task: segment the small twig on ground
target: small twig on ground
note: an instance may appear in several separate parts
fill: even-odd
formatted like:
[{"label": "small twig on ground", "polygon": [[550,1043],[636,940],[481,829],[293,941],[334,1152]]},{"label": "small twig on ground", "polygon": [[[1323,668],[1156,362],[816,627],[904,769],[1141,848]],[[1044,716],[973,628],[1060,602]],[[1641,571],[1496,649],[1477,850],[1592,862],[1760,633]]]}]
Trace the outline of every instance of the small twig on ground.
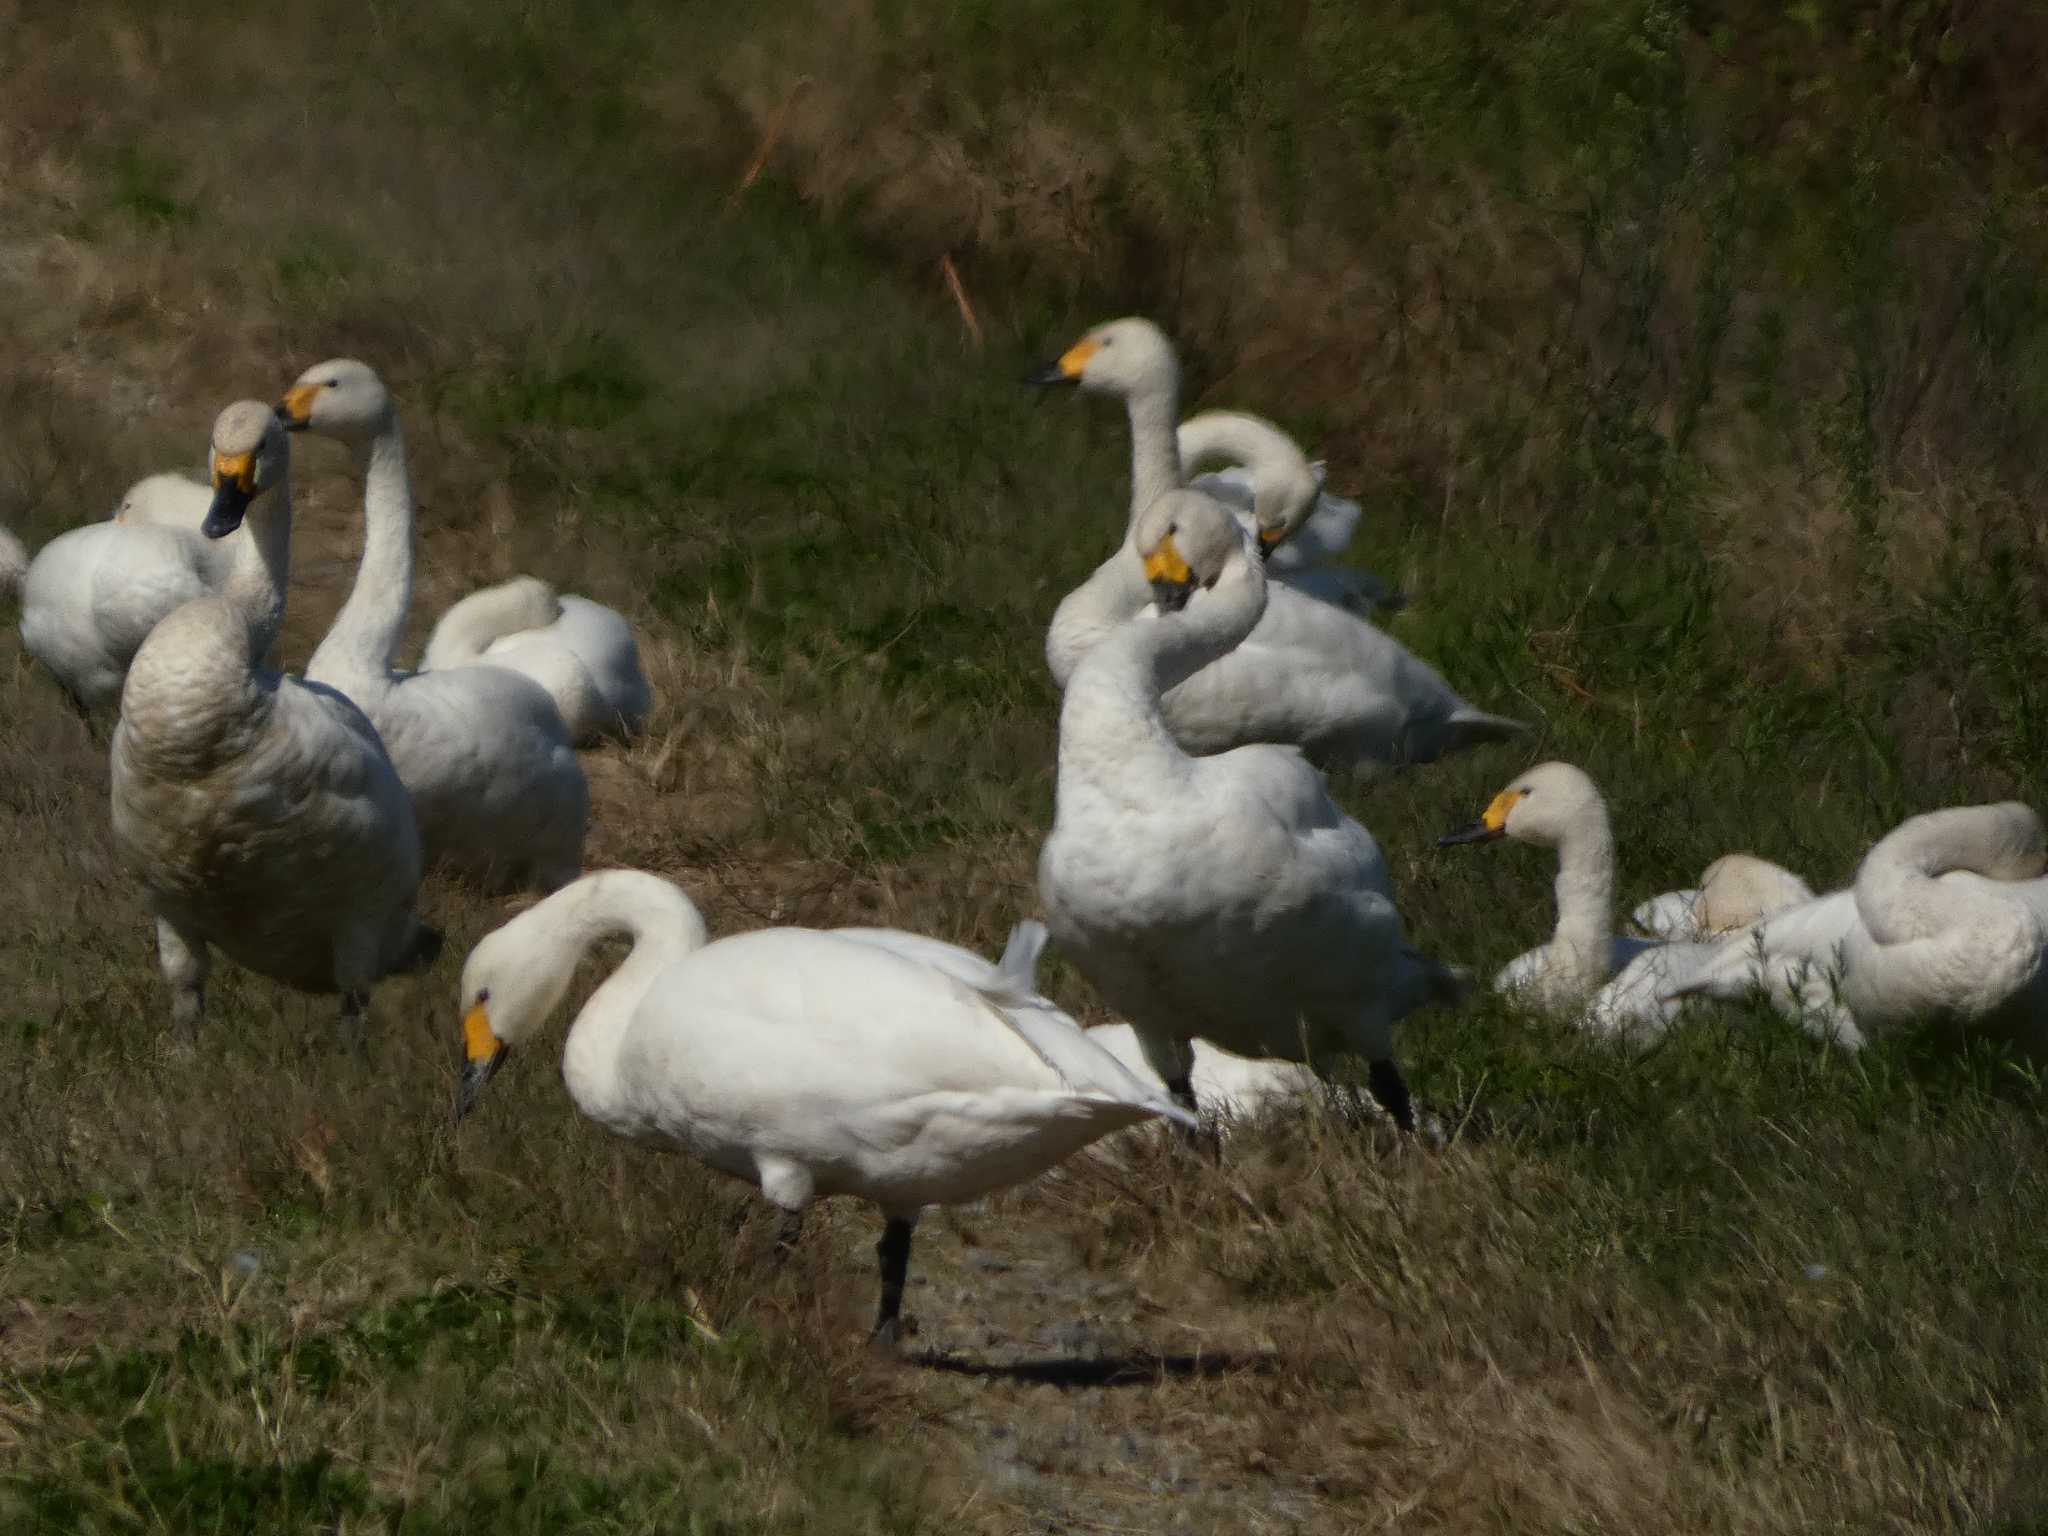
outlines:
[{"label": "small twig on ground", "polygon": [[811,77],[806,75],[798,78],[772,114],[756,151],[742,177],[726,201],[725,210],[730,213],[764,170],[778,143],[790,109],[798,94],[811,83]]},{"label": "small twig on ground", "polygon": [[942,254],[940,264],[942,274],[955,301],[964,324],[977,351],[981,350],[983,345],[983,334],[975,312],[949,254]]}]

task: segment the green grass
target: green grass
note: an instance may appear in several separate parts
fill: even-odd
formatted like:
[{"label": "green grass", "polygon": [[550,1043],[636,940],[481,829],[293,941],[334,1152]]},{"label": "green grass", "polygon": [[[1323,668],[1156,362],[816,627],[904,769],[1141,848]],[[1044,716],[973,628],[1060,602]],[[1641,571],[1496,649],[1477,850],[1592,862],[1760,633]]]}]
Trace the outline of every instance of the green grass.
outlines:
[{"label": "green grass", "polygon": [[[1121,528],[1125,426],[1102,401],[1038,398],[1017,381],[1095,319],[1149,311],[1182,340],[1193,408],[1255,408],[1289,425],[1368,506],[1358,558],[1414,595],[1392,629],[1479,704],[1538,723],[1537,740],[1343,791],[1385,848],[1415,942],[1487,974],[1548,928],[1553,865],[1536,849],[1434,849],[1527,760],[1574,759],[1611,795],[1627,905],[1745,847],[1833,887],[1901,816],[1975,798],[2048,800],[2039,443],[2048,388],[2038,21],[2023,8],[1447,3],[801,7],[766,18],[702,4],[233,8],[208,24],[113,0],[64,17],[0,16],[0,520],[34,543],[105,509],[137,474],[196,461],[212,413],[337,352],[371,360],[400,398],[422,504],[419,625],[477,582],[531,569],[624,608],[641,627],[662,698],[647,746],[594,756],[593,859],[670,873],[726,932],[766,922],[889,922],[994,949],[1034,903],[1032,862],[1050,815],[1056,696],[1039,655],[1046,618]],[[1437,1156],[1318,1119],[1244,1134],[1215,1169],[1145,1146],[924,1226],[909,1306],[953,1369],[873,1367],[857,1347],[873,1286],[871,1213],[831,1210],[778,1269],[752,1197],[688,1164],[613,1143],[574,1115],[547,1046],[516,1061],[473,1123],[449,1127],[460,956],[512,908],[435,882],[427,903],[452,942],[432,974],[380,988],[368,1060],[329,1046],[330,1008],[225,970],[198,1057],[171,1055],[138,898],[110,854],[104,753],[14,645],[0,649],[0,1528],[57,1532],[306,1532],[1199,1529],[2026,1531],[2044,1519],[2042,1087],[2024,1064],[1922,1038],[1842,1057],[1766,1017],[1717,1013],[1632,1056],[1484,1000],[1401,1034],[1417,1091],[1467,1135]],[[353,483],[309,443],[286,660],[302,664],[353,568]],[[1025,1368],[1074,1359],[1076,1318],[1110,1340],[1127,1385],[1046,1385]],[[972,344],[937,269],[959,270],[987,340]],[[1079,1009],[1093,997],[1055,956],[1052,984]]]}]

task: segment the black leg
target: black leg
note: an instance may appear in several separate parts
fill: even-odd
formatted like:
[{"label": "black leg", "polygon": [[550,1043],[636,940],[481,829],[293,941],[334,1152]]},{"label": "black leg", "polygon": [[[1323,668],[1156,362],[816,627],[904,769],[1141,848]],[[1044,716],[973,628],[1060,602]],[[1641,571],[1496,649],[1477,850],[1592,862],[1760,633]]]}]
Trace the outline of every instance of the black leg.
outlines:
[{"label": "black leg", "polygon": [[900,1312],[913,1230],[912,1221],[890,1216],[877,1246],[881,1280],[880,1304],[872,1342],[879,1349],[892,1350],[900,1332]]},{"label": "black leg", "polygon": [[1369,1063],[1368,1085],[1374,1097],[1390,1115],[1401,1130],[1411,1133],[1417,1128],[1409,1091],[1397,1065],[1390,1058]]},{"label": "black leg", "polygon": [[803,1221],[803,1210],[785,1210],[780,1215],[775,1240],[775,1258],[778,1263],[786,1261],[795,1248],[801,1236]]}]

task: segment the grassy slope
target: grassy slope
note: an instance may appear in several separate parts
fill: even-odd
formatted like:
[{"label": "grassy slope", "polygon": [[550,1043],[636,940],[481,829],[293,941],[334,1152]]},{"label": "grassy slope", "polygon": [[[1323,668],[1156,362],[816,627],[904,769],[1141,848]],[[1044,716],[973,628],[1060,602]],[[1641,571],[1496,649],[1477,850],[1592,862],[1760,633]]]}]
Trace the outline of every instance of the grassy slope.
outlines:
[{"label": "grassy slope", "polygon": [[[770,26],[709,6],[535,4],[512,13],[445,0],[413,8],[254,8],[204,30],[119,4],[52,21],[0,9],[0,516],[34,541],[103,508],[134,474],[195,459],[211,412],[337,350],[370,357],[400,390],[422,490],[422,616],[483,577],[535,568],[624,607],[644,625],[665,700],[646,747],[589,759],[601,807],[592,858],[674,874],[719,927],[879,919],[992,947],[1032,902],[1031,860],[1050,809],[1053,694],[1037,659],[1045,615],[1116,534],[1124,431],[1097,403],[1032,403],[1012,381],[1093,318],[1144,307],[1186,339],[1194,403],[1259,407],[1299,428],[1369,500],[1364,557],[1418,594],[1396,629],[1480,702],[1543,722],[1537,754],[1584,762],[1612,791],[1631,900],[1746,845],[1835,884],[1874,834],[1913,808],[1999,793],[2043,803],[2037,428],[2048,387],[2026,15],[1693,7],[1016,5],[824,7]],[[841,1210],[777,1273],[746,1195],[581,1126],[539,1052],[460,1137],[445,1127],[458,956],[504,909],[442,886],[431,899],[455,942],[434,975],[381,990],[370,1061],[329,1051],[326,1008],[226,975],[202,1059],[167,1056],[140,910],[107,847],[103,751],[21,658],[2,632],[0,1043],[0,1525],[117,1531],[1074,1528],[1349,1528],[1388,1516],[1447,1529],[2018,1529],[2048,1498],[2027,1456],[2044,1438],[2040,1091],[2010,1064],[1902,1043],[1848,1062],[1759,1019],[1712,1021],[1632,1060],[1483,1004],[1405,1036],[1420,1091],[1496,1134],[1430,1157],[1322,1126],[1241,1140],[1224,1171],[1090,1168],[928,1227],[912,1306],[962,1370],[876,1372],[853,1347],[870,1288],[867,1215]],[[1550,867],[1531,850],[1429,851],[1523,760],[1500,751],[1359,792],[1421,943],[1484,968],[1534,941],[1548,921]],[[288,659],[303,659],[349,577],[353,491],[337,458],[311,444]],[[953,256],[989,339],[975,351],[934,267]],[[1080,1356],[1121,1386],[1047,1386],[1033,1358]]]}]

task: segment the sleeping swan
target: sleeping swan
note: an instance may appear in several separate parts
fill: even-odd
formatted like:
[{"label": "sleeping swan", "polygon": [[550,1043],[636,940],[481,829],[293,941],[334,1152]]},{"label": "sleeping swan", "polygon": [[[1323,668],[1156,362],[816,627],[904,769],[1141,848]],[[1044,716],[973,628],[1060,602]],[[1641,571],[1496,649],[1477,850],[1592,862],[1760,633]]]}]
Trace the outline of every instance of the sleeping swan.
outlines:
[{"label": "sleeping swan", "polygon": [[793,1242],[802,1212],[816,1199],[844,1193],[880,1205],[887,1222],[879,1246],[881,1298],[873,1337],[884,1349],[895,1342],[914,1223],[925,1205],[960,1202],[1036,1176],[1102,1135],[1155,1116],[1186,1120],[1183,1112],[1135,1079],[1050,1003],[1016,987],[1015,976],[941,942],[886,930],[763,929],[710,942],[700,913],[677,887],[646,873],[611,869],[582,877],[483,938],[466,960],[459,993],[466,1059],[455,1113],[468,1114],[510,1047],[535,1034],[565,996],[581,961],[602,938],[625,935],[633,948],[576,1015],[563,1054],[563,1078],[580,1111],[616,1134],[686,1152],[711,1168],[754,1185],[784,1213],[783,1241]]},{"label": "sleeping swan", "polygon": [[641,729],[652,700],[632,628],[619,612],[578,595],[558,595],[549,583],[528,575],[471,593],[446,610],[429,637],[419,671],[432,672],[481,663],[520,672],[547,689],[577,746],[591,745],[608,736],[627,741]]},{"label": "sleeping swan", "polygon": [[1335,806],[1317,772],[1292,748],[1253,744],[1208,757],[1190,756],[1166,725],[1161,693],[1239,645],[1259,621],[1270,587],[1249,539],[1223,506],[1199,492],[1176,490],[1159,497],[1136,523],[1126,556],[1158,595],[1158,609],[1129,618],[1083,656],[1067,687],[1060,717],[1055,822],[1040,857],[1039,888],[1052,936],[1113,1008],[1131,1023],[1153,1068],[1183,1104],[1193,1105],[1191,1041],[1198,1036],[1240,1054],[1319,1063],[1329,1052],[1352,1052],[1367,1059],[1371,1092],[1405,1130],[1415,1128],[1408,1091],[1392,1055],[1392,1024],[1424,1001],[1459,997],[1461,978],[1406,946],[1384,861],[1370,833]]},{"label": "sleeping swan", "polygon": [[20,626],[24,648],[47,668],[82,710],[117,704],[128,665],[144,639],[164,616],[190,600],[221,590],[241,540],[211,541],[199,533],[213,496],[209,489],[178,474],[147,476],[130,487],[110,519],[70,529],[45,544],[18,577],[22,608]]},{"label": "sleeping swan", "polygon": [[[1182,748],[1200,755],[1254,742],[1295,744],[1324,766],[1419,763],[1523,731],[1521,723],[1479,711],[1461,699],[1431,667],[1354,613],[1290,587],[1283,576],[1271,585],[1259,624],[1244,641],[1178,684],[1164,699],[1164,718]],[[1045,653],[1055,679],[1065,688],[1083,656],[1144,607],[1149,595],[1131,544],[1137,516],[1184,478],[1174,432],[1180,369],[1171,344],[1151,322],[1133,318],[1100,325],[1033,377],[1035,383],[1075,385],[1125,399],[1132,435],[1132,516],[1122,548],[1059,604],[1048,633]]]},{"label": "sleeping swan", "polygon": [[210,945],[258,973],[305,991],[341,993],[344,1026],[360,1039],[370,986],[387,973],[430,960],[439,940],[414,915],[421,857],[411,804],[371,724],[350,701],[328,688],[256,668],[283,620],[291,531],[288,440],[267,406],[244,400],[222,410],[211,437],[215,489],[203,536],[220,541],[248,520],[220,595],[190,600],[154,627],[129,667],[111,750],[113,831],[118,849],[139,875],[157,926],[160,963],[173,991],[173,1020],[189,1033],[202,1014]]},{"label": "sleeping swan", "polygon": [[285,395],[276,412],[289,429],[333,437],[351,446],[364,468],[364,548],[354,587],[307,666],[306,678],[337,688],[359,705],[374,723],[413,801],[425,855],[488,885],[529,885],[551,891],[580,871],[589,804],[588,786],[562,719],[544,689],[520,674],[490,665],[414,675],[392,670],[411,600],[413,503],[404,446],[394,402],[373,369],[345,358],[309,368]]}]

